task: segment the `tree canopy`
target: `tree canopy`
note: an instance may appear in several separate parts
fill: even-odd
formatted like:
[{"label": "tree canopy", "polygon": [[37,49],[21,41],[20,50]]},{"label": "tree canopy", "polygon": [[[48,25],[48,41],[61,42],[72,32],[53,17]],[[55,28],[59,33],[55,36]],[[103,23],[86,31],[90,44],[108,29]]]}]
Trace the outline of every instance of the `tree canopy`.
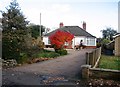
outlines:
[{"label": "tree canopy", "polygon": [[26,25],[28,24],[28,20],[27,22],[26,19],[20,10],[21,10],[19,6],[19,5],[16,0],[12,0],[12,1],[9,6],[10,7],[5,9],[7,9],[6,13],[5,11],[2,11],[2,24],[3,28],[2,26],[3,30],[3,31],[7,29],[7,30],[22,29],[26,29]]},{"label": "tree canopy", "polygon": [[18,58],[20,57],[20,53],[21,51],[24,47],[23,48],[24,40],[24,34],[25,36],[27,32],[27,28],[26,25],[28,24],[28,20],[27,22],[26,19],[22,13],[20,8],[19,5],[16,0],[12,0],[12,2],[10,4],[6,9],[8,11],[1,11],[2,13],[2,41],[3,45],[2,43],[3,52],[2,50],[3,54],[3,58]]},{"label": "tree canopy", "polygon": [[111,28],[107,28],[102,30],[101,30],[103,38],[106,39],[113,40],[113,36],[117,34],[117,31]]},{"label": "tree canopy", "polygon": [[[40,37],[40,25],[31,24],[31,25],[28,26],[28,27],[31,31],[31,33],[32,37],[37,38],[39,35]],[[41,27],[41,34],[42,36],[44,31],[45,33],[45,28],[42,24]]]}]

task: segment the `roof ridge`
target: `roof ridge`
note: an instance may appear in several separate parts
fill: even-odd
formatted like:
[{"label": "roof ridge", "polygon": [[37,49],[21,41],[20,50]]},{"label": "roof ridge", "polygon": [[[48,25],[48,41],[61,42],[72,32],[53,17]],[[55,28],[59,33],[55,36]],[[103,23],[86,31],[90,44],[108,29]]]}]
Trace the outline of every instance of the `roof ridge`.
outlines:
[{"label": "roof ridge", "polygon": [[81,36],[92,37],[96,37],[94,36],[82,28],[78,26],[64,26],[62,27],[57,29],[52,31],[52,32],[46,34],[45,36],[48,36],[55,32],[57,30],[59,30],[68,31],[76,36]]}]

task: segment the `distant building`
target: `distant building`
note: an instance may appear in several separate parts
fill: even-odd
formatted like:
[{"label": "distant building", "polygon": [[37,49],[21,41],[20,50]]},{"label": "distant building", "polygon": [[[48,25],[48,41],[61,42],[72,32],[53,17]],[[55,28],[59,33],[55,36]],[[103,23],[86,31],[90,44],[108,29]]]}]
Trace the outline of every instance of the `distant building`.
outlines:
[{"label": "distant building", "polygon": [[78,45],[79,45],[81,40],[82,40],[84,45],[88,48],[96,48],[96,37],[92,35],[86,31],[86,24],[84,21],[82,26],[84,27],[82,28],[78,26],[64,26],[64,24],[62,23],[60,23],[59,28],[51,32],[44,35],[43,37],[43,41],[46,46],[50,46],[51,45],[49,40],[49,36],[57,31],[58,29],[66,32],[69,32],[74,35],[74,37],[71,43],[68,43],[66,48],[73,48]]},{"label": "distant building", "polygon": [[115,56],[120,56],[120,34],[119,34],[115,36]]}]

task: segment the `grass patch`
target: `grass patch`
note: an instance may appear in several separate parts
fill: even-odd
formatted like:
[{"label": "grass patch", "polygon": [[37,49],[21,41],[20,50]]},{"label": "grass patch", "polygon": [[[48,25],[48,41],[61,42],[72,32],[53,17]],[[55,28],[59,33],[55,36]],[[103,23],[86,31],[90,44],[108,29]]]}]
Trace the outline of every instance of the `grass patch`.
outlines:
[{"label": "grass patch", "polygon": [[107,69],[120,70],[120,57],[112,56],[107,56],[109,55],[105,56],[107,55],[102,55],[99,63],[99,68]]}]

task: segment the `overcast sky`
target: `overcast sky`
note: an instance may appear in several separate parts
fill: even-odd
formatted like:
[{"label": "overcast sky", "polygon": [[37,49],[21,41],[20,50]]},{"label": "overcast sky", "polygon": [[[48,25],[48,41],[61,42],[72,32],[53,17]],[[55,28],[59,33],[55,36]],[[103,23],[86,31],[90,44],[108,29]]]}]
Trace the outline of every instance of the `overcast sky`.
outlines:
[{"label": "overcast sky", "polygon": [[[116,30],[118,29],[118,1],[120,0],[17,0],[21,9],[21,10],[29,22],[36,24],[40,24],[40,12],[41,14],[41,24],[45,26],[46,27],[51,29],[51,31],[59,27],[59,23],[62,22],[63,22],[65,26],[71,26],[73,25],[82,27],[82,22],[85,21],[86,23],[86,27],[88,32],[97,37],[101,37],[102,35],[103,34],[99,31],[108,27],[110,27]],[[0,0],[0,10],[5,10],[5,6],[6,8],[9,4],[11,0]],[[0,16],[1,18],[1,13]]]}]

